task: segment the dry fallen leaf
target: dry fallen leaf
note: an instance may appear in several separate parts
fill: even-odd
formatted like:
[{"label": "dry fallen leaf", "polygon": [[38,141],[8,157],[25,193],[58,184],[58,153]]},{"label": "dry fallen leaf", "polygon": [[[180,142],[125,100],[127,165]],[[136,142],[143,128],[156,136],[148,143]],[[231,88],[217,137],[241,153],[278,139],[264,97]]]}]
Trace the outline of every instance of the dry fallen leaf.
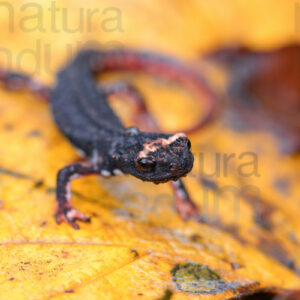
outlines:
[{"label": "dry fallen leaf", "polygon": [[[276,142],[266,133],[238,133],[227,128],[220,122],[191,137],[196,159],[194,170],[185,180],[191,194],[207,219],[207,223],[182,222],[175,212],[170,185],[157,186],[126,177],[99,181],[95,176],[74,181],[72,188],[75,206],[93,218],[91,224],[82,224],[79,232],[64,224],[57,226],[54,221],[55,198],[54,193],[56,172],[62,167],[78,159],[74,149],[58,131],[51,117],[48,105],[28,94],[0,91],[0,258],[0,299],[79,299],[83,297],[92,299],[225,299],[265,288],[273,292],[285,289],[296,289],[300,287],[300,280],[299,157],[282,157],[277,150]],[[7,48],[14,61],[9,65],[6,55],[0,57],[3,65],[32,72],[49,83],[54,81],[55,72],[69,56],[67,51],[81,42],[95,40],[103,44],[114,41],[130,46],[168,52],[197,63],[201,52],[219,44],[239,40],[255,48],[270,47],[298,38],[294,28],[295,3],[284,1],[235,1],[142,1],[132,0],[111,2],[85,1],[84,14],[89,9],[99,9],[88,28],[72,32],[64,27],[64,20],[68,20],[70,28],[76,27],[82,1],[27,3],[17,1],[1,8],[1,46]],[[155,81],[139,76],[136,82],[147,98],[150,109],[165,129],[185,128],[197,117],[200,106],[183,91],[173,86],[159,84]],[[121,29],[108,31],[118,25],[108,19],[114,16],[118,8],[121,16]],[[54,3],[58,9],[55,25],[48,9]],[[14,29],[9,27],[7,6],[12,8]],[[43,12],[39,21],[33,17],[19,23],[22,18]],[[63,17],[63,8],[70,15]],[[36,51],[34,55],[25,49]]]}]

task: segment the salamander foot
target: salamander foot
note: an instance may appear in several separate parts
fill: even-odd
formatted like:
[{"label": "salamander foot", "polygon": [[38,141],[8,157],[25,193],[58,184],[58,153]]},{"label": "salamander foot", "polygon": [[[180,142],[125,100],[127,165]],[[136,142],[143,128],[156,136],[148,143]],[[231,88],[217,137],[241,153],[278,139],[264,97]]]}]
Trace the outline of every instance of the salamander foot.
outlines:
[{"label": "salamander foot", "polygon": [[57,224],[61,224],[63,222],[67,223],[73,227],[74,229],[78,229],[80,228],[78,224],[76,223],[77,219],[79,221],[86,222],[90,222],[90,217],[86,217],[84,213],[83,213],[78,210],[71,207],[61,207],[63,208],[58,208],[58,209],[55,215],[56,221]]}]

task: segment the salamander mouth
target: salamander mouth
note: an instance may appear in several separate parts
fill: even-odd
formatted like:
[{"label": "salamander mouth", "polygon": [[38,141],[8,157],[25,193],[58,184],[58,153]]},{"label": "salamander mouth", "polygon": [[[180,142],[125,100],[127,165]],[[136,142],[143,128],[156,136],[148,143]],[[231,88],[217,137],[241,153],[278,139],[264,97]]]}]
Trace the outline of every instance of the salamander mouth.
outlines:
[{"label": "salamander mouth", "polygon": [[186,177],[189,172],[190,172],[192,168],[192,163],[191,166],[184,171],[182,170],[176,173],[170,174],[172,173],[168,173],[164,174],[164,176],[148,178],[147,180],[152,182],[156,184],[169,182],[170,181],[176,181],[182,177]]},{"label": "salamander mouth", "polygon": [[169,176],[161,178],[159,178],[151,180],[152,182],[156,184],[165,183],[171,181],[176,181],[182,177],[184,177],[188,174],[186,172],[186,174],[178,176]]},{"label": "salamander mouth", "polygon": [[171,181],[176,181],[180,178],[169,178],[167,179],[162,179],[153,181],[151,181],[155,184],[165,183]]},{"label": "salamander mouth", "polygon": [[156,184],[165,183],[171,181],[176,181],[182,177],[184,177],[188,174],[186,172],[185,174],[179,175],[170,175],[170,174],[163,177],[144,177],[138,176],[141,180],[149,182],[152,182]]}]

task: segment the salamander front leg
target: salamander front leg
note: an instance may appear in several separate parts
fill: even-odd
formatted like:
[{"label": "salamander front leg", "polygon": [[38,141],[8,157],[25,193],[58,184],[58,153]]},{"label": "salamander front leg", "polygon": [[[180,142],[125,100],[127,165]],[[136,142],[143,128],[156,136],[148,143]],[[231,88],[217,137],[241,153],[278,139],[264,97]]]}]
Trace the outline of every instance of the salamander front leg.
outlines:
[{"label": "salamander front leg", "polygon": [[192,200],[189,195],[181,179],[179,179],[179,180],[171,182],[174,192],[176,200],[176,209],[181,218],[185,221],[189,219],[192,219],[196,221],[201,221],[201,217],[199,213],[198,209],[196,205]]},{"label": "salamander front leg", "polygon": [[80,162],[69,165],[63,168],[58,172],[57,178],[56,195],[57,205],[56,216],[55,214],[57,224],[60,224],[61,222],[65,222],[71,225],[75,229],[79,229],[79,225],[75,222],[78,220],[84,222],[89,222],[90,218],[85,216],[83,213],[77,210],[72,207],[71,198],[71,180],[84,176],[91,175],[100,175],[100,166],[97,164],[93,164],[90,162]]}]

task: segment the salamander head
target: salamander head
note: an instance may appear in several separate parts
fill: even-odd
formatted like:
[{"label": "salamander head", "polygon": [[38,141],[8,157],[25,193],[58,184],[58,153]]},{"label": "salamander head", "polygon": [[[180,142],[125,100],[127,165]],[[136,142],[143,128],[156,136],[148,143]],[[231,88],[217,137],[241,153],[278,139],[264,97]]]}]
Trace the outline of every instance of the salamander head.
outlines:
[{"label": "salamander head", "polygon": [[122,154],[118,156],[119,167],[123,172],[128,173],[136,177],[145,181],[150,181],[156,183],[162,183],[172,180],[176,180],[190,172],[193,166],[194,157],[190,150],[191,145],[190,142],[184,133],[178,133],[173,135],[141,132],[135,127],[126,130]]}]

